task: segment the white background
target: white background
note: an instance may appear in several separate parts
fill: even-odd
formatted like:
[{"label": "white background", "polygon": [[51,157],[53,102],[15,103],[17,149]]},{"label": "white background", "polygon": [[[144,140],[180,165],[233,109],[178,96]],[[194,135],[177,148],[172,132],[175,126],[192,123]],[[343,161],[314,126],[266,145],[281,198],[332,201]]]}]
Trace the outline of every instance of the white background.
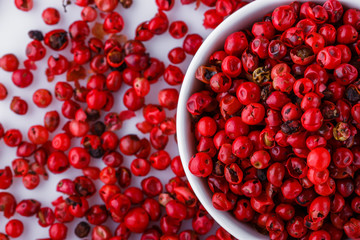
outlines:
[{"label": "white background", "polygon": [[[26,33],[30,30],[41,30],[44,34],[51,29],[60,28],[66,29],[73,21],[80,19],[81,8],[73,4],[67,7],[66,14],[61,6],[62,0],[34,0],[34,8],[29,12],[23,12],[15,8],[14,0],[2,0],[0,4],[0,56],[9,53],[14,53],[19,59],[21,63],[20,68],[24,67],[22,63],[25,59],[25,47],[31,40]],[[11,80],[11,74],[0,70],[0,81],[8,88],[8,97],[0,103],[0,121],[5,129],[16,128],[21,130],[25,139],[27,140],[27,131],[30,126],[43,123],[43,117],[46,112],[55,109],[61,114],[61,105],[54,97],[52,104],[44,109],[37,108],[32,102],[32,95],[35,90],[41,88],[46,88],[53,92],[54,84],[58,81],[65,81],[65,76],[56,76],[54,83],[48,83],[44,74],[47,58],[52,54],[57,54],[48,50],[44,61],[37,62],[38,70],[33,72],[34,76],[34,81],[30,87],[24,89],[20,89],[14,86]],[[21,178],[15,179],[13,185],[8,189],[16,198],[18,202],[23,199],[33,198],[41,201],[42,206],[52,207],[50,203],[62,194],[55,191],[56,185],[61,178],[72,178],[82,174],[80,170],[70,169],[59,175],[49,174],[49,179],[46,181],[42,179],[40,185],[34,190],[28,190],[22,185]],[[154,0],[135,0],[130,9],[123,9],[120,5],[116,10],[124,17],[125,27],[121,33],[127,35],[130,40],[134,37],[136,26],[140,23],[150,19],[158,12]],[[202,25],[204,11],[208,9],[202,5],[199,9],[195,10],[195,4],[183,6],[176,0],[173,10],[167,13],[170,21],[183,20],[188,24],[189,33],[198,33],[205,38],[211,30],[205,30]],[[169,50],[178,46],[182,46],[183,39],[175,40],[167,33],[160,36],[156,36],[145,44],[151,56],[162,60],[167,67],[169,63],[167,56]],[[25,218],[16,213],[13,218],[21,219],[25,226],[24,234],[19,239],[35,239],[48,237],[48,228],[43,228],[38,225],[35,217]],[[48,7],[55,7],[61,12],[61,19],[58,25],[48,26],[41,20],[41,12]],[[25,116],[19,116],[9,110],[10,103],[13,96],[20,96],[28,102],[29,110]],[[125,122],[122,129],[117,132],[118,136],[134,133],[143,136],[135,127],[135,123],[143,120],[141,110],[136,112],[137,117]],[[0,168],[11,165],[11,161],[16,158],[15,150],[5,146],[1,140],[0,145]],[[146,103],[157,103],[157,93],[161,88],[170,87],[161,79],[157,84],[152,85],[150,95],[146,97]],[[122,95],[130,86],[124,85],[116,97],[116,102],[112,111],[119,112],[125,109],[122,103]],[[174,176],[170,169],[163,171],[151,170],[150,174],[159,177],[165,184],[169,178]],[[170,136],[168,145],[166,149],[173,158],[179,154],[173,136]],[[68,224],[68,239],[77,239],[73,233],[74,227],[79,220],[75,219],[72,223]],[[4,232],[4,227],[7,221],[0,212],[0,232]],[[90,165],[102,167],[105,166],[100,159],[93,159]],[[192,57],[188,55],[186,61],[179,65],[184,72]],[[103,203],[97,197],[89,198],[90,205]],[[128,166],[134,158],[125,156],[124,166]],[[141,178],[133,177],[132,185],[139,186]],[[116,225],[109,219],[106,224],[114,229]],[[60,54],[69,57],[69,47]],[[191,228],[189,223],[182,225],[182,230]],[[167,116],[174,116],[175,110],[167,112]],[[96,181],[97,189],[102,185],[101,181]],[[133,235],[132,239],[139,239],[140,235]],[[80,84],[85,85],[87,80],[83,80]],[[66,122],[62,118],[61,126]],[[60,127],[57,132],[61,131]]]}]

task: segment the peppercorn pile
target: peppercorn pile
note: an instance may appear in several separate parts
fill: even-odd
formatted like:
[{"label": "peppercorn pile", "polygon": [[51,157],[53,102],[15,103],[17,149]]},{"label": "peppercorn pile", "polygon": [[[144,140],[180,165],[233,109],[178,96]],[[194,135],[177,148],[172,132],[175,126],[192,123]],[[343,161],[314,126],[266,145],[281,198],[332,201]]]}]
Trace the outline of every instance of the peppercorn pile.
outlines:
[{"label": "peppercorn pile", "polygon": [[212,202],[215,208],[222,211],[229,211],[240,221],[250,223],[273,239],[285,239],[289,238],[338,240],[347,238],[360,239],[360,124],[360,88],[358,75],[360,48],[360,9],[344,9],[339,1],[329,0],[320,5],[310,2],[301,3],[296,2],[278,7],[247,29],[229,34],[221,50],[214,52],[208,60],[208,64],[199,67],[195,77],[204,83],[204,89],[195,93],[188,99],[187,108],[193,117],[195,134],[197,141],[197,153],[189,161],[189,170],[196,176],[206,178],[213,195]]},{"label": "peppercorn pile", "polygon": [[[27,26],[27,17],[41,19],[41,24],[20,33],[14,28],[20,39],[28,38],[27,45],[19,46],[20,54],[8,53],[5,47],[1,49],[0,65],[1,69],[0,93],[1,107],[6,113],[1,116],[0,133],[1,142],[0,179],[0,210],[3,214],[0,219],[0,239],[74,239],[78,238],[99,239],[233,239],[225,230],[217,227],[198,201],[187,181],[176,149],[175,134],[175,112],[181,83],[188,63],[199,47],[208,32],[204,28],[214,28],[228,15],[248,2],[239,0],[177,0],[148,0],[144,7],[153,7],[152,16],[139,24],[134,22],[134,12],[128,13],[132,8],[144,4],[142,0],[85,0],[61,1],[64,8],[45,6],[51,3],[28,0],[15,0],[10,7],[16,8],[22,25]],[[204,35],[195,34],[196,28],[177,18],[174,13],[175,8],[189,9],[205,21],[198,24]],[[163,49],[157,50],[155,44],[163,38],[174,43],[172,50],[164,53]],[[3,23],[12,21],[2,19]]]}]

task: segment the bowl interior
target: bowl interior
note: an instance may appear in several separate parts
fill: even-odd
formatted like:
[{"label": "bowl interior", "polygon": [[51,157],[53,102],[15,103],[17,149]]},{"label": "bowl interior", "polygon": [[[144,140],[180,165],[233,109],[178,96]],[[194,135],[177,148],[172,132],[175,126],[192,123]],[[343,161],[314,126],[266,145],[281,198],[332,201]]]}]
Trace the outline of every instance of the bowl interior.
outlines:
[{"label": "bowl interior", "polygon": [[[261,234],[253,228],[246,224],[239,222],[233,215],[228,212],[219,211],[214,208],[211,201],[212,193],[207,184],[206,179],[197,177],[191,174],[187,167],[190,159],[196,152],[195,148],[196,144],[191,124],[191,119],[190,115],[187,111],[186,106],[187,99],[194,93],[202,88],[203,84],[194,78],[196,70],[199,66],[207,63],[209,57],[214,51],[222,49],[224,43],[227,36],[234,32],[245,29],[252,25],[256,21],[260,21],[263,16],[279,6],[293,2],[293,0],[280,0],[276,1],[262,0],[257,0],[252,2],[235,12],[224,21],[208,36],[199,49],[188,67],[181,89],[178,103],[177,114],[177,138],[179,151],[186,175],[193,189],[199,200],[211,216],[225,229],[235,237],[239,239],[245,239],[249,237],[252,239],[268,239],[268,237]],[[341,2],[345,8],[360,8],[360,1],[348,0],[342,0]],[[326,1],[325,0],[316,0],[312,2],[322,3]],[[307,2],[307,0],[298,0],[301,2]]]}]

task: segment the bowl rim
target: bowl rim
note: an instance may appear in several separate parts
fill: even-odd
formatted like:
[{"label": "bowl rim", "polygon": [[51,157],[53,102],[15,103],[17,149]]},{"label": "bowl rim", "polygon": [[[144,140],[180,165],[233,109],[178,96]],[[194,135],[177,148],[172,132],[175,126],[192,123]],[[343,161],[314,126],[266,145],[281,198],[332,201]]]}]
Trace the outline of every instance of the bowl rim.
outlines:
[{"label": "bowl rim", "polygon": [[[210,54],[216,50],[220,49],[228,35],[236,31],[235,26],[239,26],[238,30],[244,29],[256,21],[260,20],[262,16],[279,6],[293,2],[293,0],[279,0],[275,1],[263,0],[256,0],[244,6],[228,17],[215,29],[210,33],[196,53],[188,67],[184,79],[180,92],[176,116],[176,127],[178,147],[179,152],[186,176],[193,190],[200,202],[217,223],[235,237],[239,239],[244,239],[249,237],[251,239],[268,239],[268,235],[263,235],[258,232],[252,227],[245,223],[238,221],[233,215],[228,212],[223,212],[215,209],[212,204],[211,199],[212,194],[205,181],[205,179],[197,177],[191,174],[187,166],[191,157],[195,152],[195,141],[194,134],[190,133],[191,129],[191,124],[190,115],[187,111],[186,106],[187,100],[191,94],[195,92],[197,86],[201,85],[200,81],[196,80],[194,76],[197,68],[202,64],[206,63]],[[348,8],[356,8],[360,9],[360,1],[346,0],[340,0],[341,4]],[[326,0],[310,0],[315,3],[324,3]],[[297,0],[300,2],[307,2],[308,0]],[[202,188],[206,184],[206,189]]]},{"label": "bowl rim", "polygon": [[[241,21],[243,15],[247,16],[255,13],[270,2],[267,0],[258,0],[250,3],[241,8],[227,18],[216,28],[211,32],[200,47],[189,65],[184,78],[180,92],[178,101],[176,122],[177,138],[180,157],[188,180],[200,202],[217,223],[231,234],[239,239],[247,237],[259,239],[267,239],[267,236],[260,233],[250,226],[235,219],[230,213],[217,210],[212,206],[211,200],[211,196],[209,196],[209,189],[201,189],[201,184],[198,183],[205,180],[191,174],[187,166],[191,156],[189,146],[195,147],[185,133],[191,127],[190,116],[186,108],[186,104],[188,97],[195,91],[192,87],[194,83],[194,77],[196,70],[202,63],[206,63],[209,55],[214,51],[210,50],[209,46],[214,46],[219,41],[224,42],[224,36],[222,36],[224,32],[235,32],[234,23]],[[279,1],[276,5],[280,5],[293,1],[289,0]],[[252,23],[259,19],[254,16],[250,22]],[[249,26],[246,23],[240,30]]]}]

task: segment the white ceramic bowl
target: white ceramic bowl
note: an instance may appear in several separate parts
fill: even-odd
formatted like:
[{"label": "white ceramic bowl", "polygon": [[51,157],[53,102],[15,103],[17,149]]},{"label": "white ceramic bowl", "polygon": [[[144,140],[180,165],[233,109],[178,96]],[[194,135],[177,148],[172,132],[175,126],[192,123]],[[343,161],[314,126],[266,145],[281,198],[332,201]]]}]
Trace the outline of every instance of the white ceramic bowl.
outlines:
[{"label": "white ceramic bowl", "polygon": [[[177,138],[180,156],[183,164],[186,175],[195,193],[202,204],[208,212],[215,220],[220,225],[235,237],[241,240],[245,239],[252,240],[268,239],[268,236],[264,236],[248,225],[240,222],[230,213],[216,210],[211,203],[212,193],[209,188],[205,179],[192,175],[188,169],[188,164],[191,157],[196,153],[195,146],[196,146],[194,134],[191,128],[191,118],[186,108],[186,104],[188,99],[192,94],[201,89],[202,83],[194,78],[195,72],[199,66],[207,63],[208,59],[213,52],[222,48],[227,36],[234,32],[247,28],[257,21],[260,21],[264,15],[270,12],[279,6],[293,2],[293,0],[256,0],[243,7],[229,17],[224,21],[208,36],[199,49],[188,67],[182,86],[179,98],[177,112]],[[360,1],[356,0],[340,0],[344,7],[349,8],[356,8],[360,9]],[[313,0],[313,2],[323,3],[326,0]],[[301,2],[305,2],[308,0],[297,0]]]}]

